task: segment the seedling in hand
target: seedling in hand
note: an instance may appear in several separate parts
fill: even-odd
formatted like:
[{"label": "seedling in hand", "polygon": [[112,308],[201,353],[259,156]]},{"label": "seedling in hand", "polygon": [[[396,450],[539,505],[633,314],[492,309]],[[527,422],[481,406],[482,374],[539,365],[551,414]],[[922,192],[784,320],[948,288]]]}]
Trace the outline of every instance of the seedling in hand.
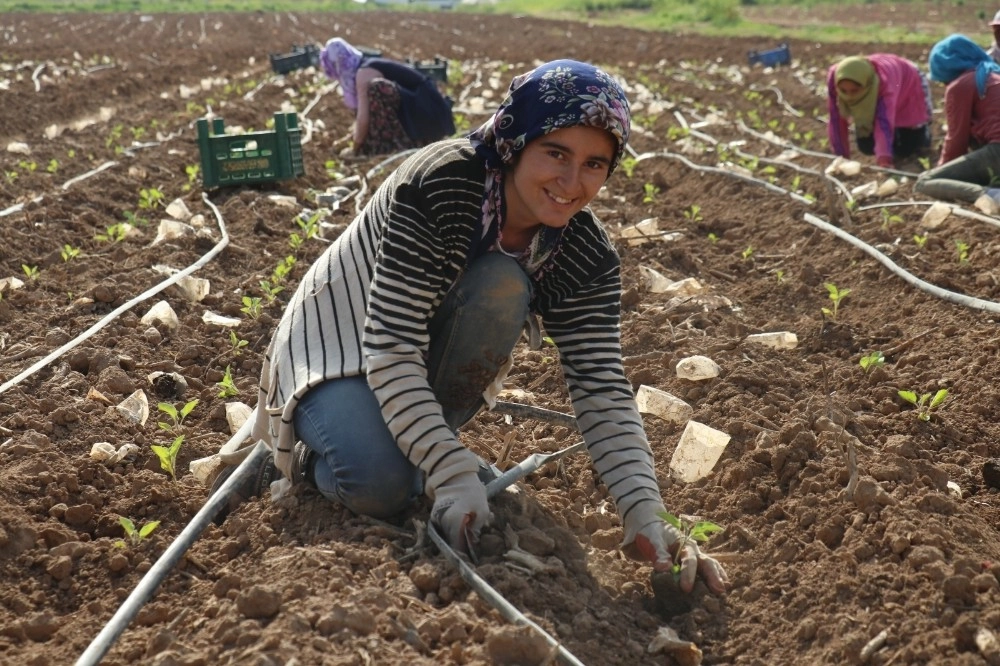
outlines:
[{"label": "seedling in hand", "polygon": [[914,405],[916,409],[917,418],[922,421],[929,421],[933,411],[944,401],[948,394],[948,389],[940,389],[935,394],[927,393],[922,394],[918,397],[914,391],[898,390],[898,395],[904,400]]},{"label": "seedling in hand", "polygon": [[691,542],[703,543],[708,541],[712,534],[723,531],[724,528],[712,522],[699,520],[697,517],[684,515],[676,516],[668,512],[658,514],[663,520],[677,529],[682,535],[673,556],[672,574],[679,576],[681,569],[681,560],[684,548]]},{"label": "seedling in hand", "polygon": [[879,351],[873,351],[861,357],[859,364],[866,374],[871,370],[876,367],[884,365],[885,361],[883,352]]},{"label": "seedling in hand", "polygon": [[150,535],[159,525],[161,521],[152,521],[148,522],[141,527],[137,529],[133,521],[128,518],[120,516],[119,521],[125,532],[128,542],[122,539],[120,539],[113,544],[117,547],[124,548],[131,544],[134,547],[141,545],[142,541]]},{"label": "seedling in hand", "polygon": [[169,473],[173,480],[176,480],[176,460],[184,439],[184,435],[178,435],[169,446],[151,445],[151,449],[157,456],[163,469]]},{"label": "seedling in hand", "polygon": [[839,289],[834,283],[824,283],[825,288],[828,290],[829,297],[833,303],[833,309],[823,307],[822,312],[836,322],[841,301],[852,291],[849,289]]}]

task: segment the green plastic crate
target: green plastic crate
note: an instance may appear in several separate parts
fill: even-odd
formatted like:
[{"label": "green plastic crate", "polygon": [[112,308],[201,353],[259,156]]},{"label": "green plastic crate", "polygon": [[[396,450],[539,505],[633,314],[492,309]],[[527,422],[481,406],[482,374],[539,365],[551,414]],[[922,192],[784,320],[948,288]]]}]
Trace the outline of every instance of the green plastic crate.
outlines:
[{"label": "green plastic crate", "polygon": [[296,113],[274,113],[274,130],[254,132],[237,135],[225,135],[223,118],[213,118],[210,132],[208,119],[198,119],[197,126],[203,184],[206,189],[235,186],[290,179],[304,174],[301,145],[301,136]]}]

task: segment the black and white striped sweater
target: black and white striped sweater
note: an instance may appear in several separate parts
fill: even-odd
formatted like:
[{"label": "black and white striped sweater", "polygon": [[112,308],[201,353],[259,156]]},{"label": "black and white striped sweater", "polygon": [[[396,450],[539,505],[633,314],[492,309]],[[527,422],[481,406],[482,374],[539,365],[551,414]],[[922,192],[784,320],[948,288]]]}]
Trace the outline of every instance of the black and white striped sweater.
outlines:
[{"label": "black and white striped sweater", "polygon": [[[271,443],[278,467],[288,476],[295,437],[292,416],[299,399],[310,388],[328,379],[365,374],[381,406],[385,419],[405,456],[426,473],[429,493],[459,473],[477,471],[477,459],[450,431],[428,384],[424,355],[429,346],[428,322],[467,264],[471,246],[480,239],[485,166],[465,138],[435,143],[410,156],[378,189],[363,211],[307,272],[288,306],[271,341],[263,367],[254,436]],[[622,518],[638,529],[655,519],[655,513],[663,510],[651,454],[630,384],[624,375],[620,342],[620,263],[609,237],[589,210],[583,210],[569,223],[553,265],[536,277],[532,311],[540,315],[546,333],[556,343],[578,423],[598,473],[616,501]]]}]

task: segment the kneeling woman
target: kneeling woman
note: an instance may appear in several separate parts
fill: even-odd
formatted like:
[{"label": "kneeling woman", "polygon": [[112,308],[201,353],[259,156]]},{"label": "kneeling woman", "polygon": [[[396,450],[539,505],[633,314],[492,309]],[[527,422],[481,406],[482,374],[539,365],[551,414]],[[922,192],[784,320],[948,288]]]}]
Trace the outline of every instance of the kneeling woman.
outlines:
[{"label": "kneeling woman", "polygon": [[990,215],[1000,212],[1000,166],[1000,68],[980,46],[964,35],[952,35],[934,45],[930,53],[929,62],[932,79],[946,84],[945,105],[947,132],[937,167],[921,175],[915,185],[915,190],[931,197],[973,204]]},{"label": "kneeling woman", "polygon": [[431,78],[409,65],[380,57],[367,57],[359,50],[341,38],[334,38],[328,41],[320,55],[320,62],[327,77],[340,82],[344,104],[356,113],[353,131],[353,151],[355,155],[369,155],[386,154],[417,147],[451,136],[455,133],[450,100],[440,92],[436,84]]},{"label": "kneeling woman", "polygon": [[[437,142],[410,156],[378,189],[364,209],[304,276],[271,341],[262,374],[254,436],[271,444],[276,467],[289,483],[310,482],[325,496],[355,512],[381,518],[399,513],[423,492],[434,501],[429,518],[457,548],[470,548],[490,514],[479,458],[459,440],[458,431],[495,396],[525,325],[540,317],[546,334],[555,342],[577,421],[597,473],[615,500],[623,527],[625,552],[664,571],[672,567],[670,549],[682,546],[681,587],[689,591],[700,573],[714,592],[723,592],[727,576],[720,565],[666,522],[651,449],[623,366],[620,337],[621,261],[601,223],[587,207],[623,158],[630,129],[629,106],[622,87],[604,71],[586,63],[558,59],[515,78],[496,113],[467,138]],[[244,489],[246,497],[262,488]]]},{"label": "kneeling woman", "polygon": [[932,104],[927,80],[914,63],[897,55],[877,53],[866,56],[846,58],[830,68],[827,79],[829,120],[828,135],[832,152],[837,156],[850,157],[849,120],[853,120],[857,147],[862,154],[875,155],[878,166],[892,168],[896,160],[920,154],[931,146],[930,128]]}]

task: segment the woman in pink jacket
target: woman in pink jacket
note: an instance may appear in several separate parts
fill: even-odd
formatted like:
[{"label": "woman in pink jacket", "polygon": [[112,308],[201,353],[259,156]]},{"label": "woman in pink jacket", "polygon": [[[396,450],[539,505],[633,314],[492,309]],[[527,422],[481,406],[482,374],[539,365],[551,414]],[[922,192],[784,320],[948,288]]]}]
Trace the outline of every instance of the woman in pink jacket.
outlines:
[{"label": "woman in pink jacket", "polygon": [[896,160],[924,153],[931,145],[930,127],[932,106],[927,78],[911,61],[893,54],[878,53],[846,58],[830,68],[827,79],[829,119],[828,132],[832,153],[849,158],[849,120],[853,121],[857,147],[862,154],[875,155],[878,166],[893,167]]}]

